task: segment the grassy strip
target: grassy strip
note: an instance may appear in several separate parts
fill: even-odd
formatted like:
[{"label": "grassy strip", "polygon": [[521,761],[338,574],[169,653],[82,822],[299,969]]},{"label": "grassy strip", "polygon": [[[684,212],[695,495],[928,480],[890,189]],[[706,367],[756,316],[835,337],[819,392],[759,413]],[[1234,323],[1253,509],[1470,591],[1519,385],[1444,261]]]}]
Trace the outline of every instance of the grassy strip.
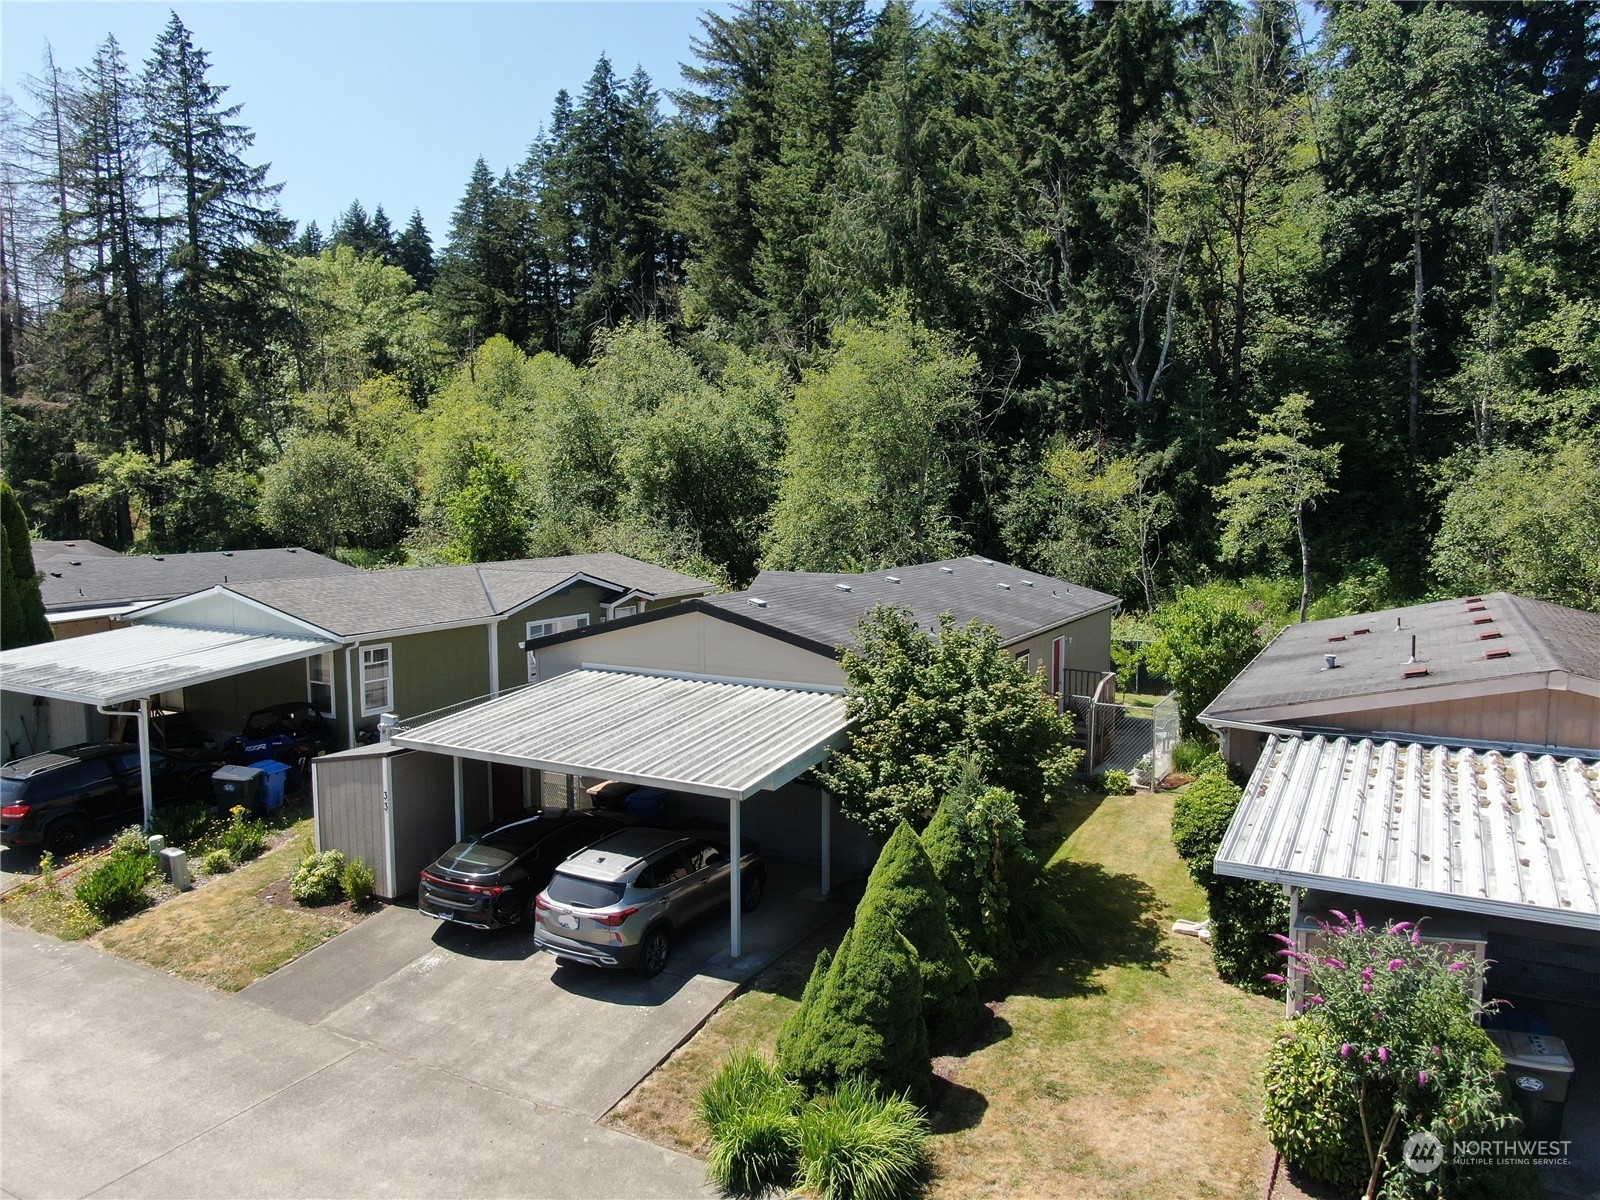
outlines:
[{"label": "grassy strip", "polygon": [[[934,1196],[1026,1195],[1179,1198],[1257,1195],[1269,1147],[1258,1119],[1261,1066],[1279,1005],[1220,983],[1205,944],[1168,934],[1172,919],[1204,917],[1205,897],[1189,880],[1170,845],[1170,796],[1090,797],[1067,805],[1038,840],[1053,846],[1047,876],[1086,936],[1085,949],[1046,956],[1016,982],[977,1045],[963,1057],[936,1061],[946,1085],[933,1114]],[[702,1155],[708,1147],[694,1116],[699,1091],[734,1048],[753,1046],[770,1052],[779,1025],[795,1007],[819,939],[771,967],[616,1108],[610,1121],[663,1145]]]},{"label": "grassy strip", "polygon": [[102,948],[159,969],[228,992],[239,990],[337,934],[348,926],[331,915],[299,911],[259,899],[258,892],[288,876],[304,853],[303,837],[292,836],[285,844],[228,875],[212,878],[203,887],[176,897],[105,930],[94,941]]},{"label": "grassy strip", "polygon": [[76,941],[90,936],[102,928],[101,923],[75,896],[68,879],[56,879],[53,886],[41,879],[22,884],[7,894],[0,904],[0,917],[17,924],[63,941]]}]

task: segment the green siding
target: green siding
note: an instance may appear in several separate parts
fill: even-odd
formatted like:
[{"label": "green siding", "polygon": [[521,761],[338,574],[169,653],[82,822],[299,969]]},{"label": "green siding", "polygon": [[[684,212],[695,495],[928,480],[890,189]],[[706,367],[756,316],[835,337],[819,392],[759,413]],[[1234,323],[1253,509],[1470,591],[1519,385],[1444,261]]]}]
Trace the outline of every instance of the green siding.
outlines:
[{"label": "green siding", "polygon": [[304,661],[295,661],[188,687],[182,693],[184,710],[197,725],[211,733],[230,735],[239,731],[250,712],[277,703],[307,699],[307,668]]},{"label": "green siding", "polygon": [[500,625],[498,635],[500,658],[500,687],[506,689],[529,683],[525,652],[518,648],[517,643],[526,639],[527,622],[587,613],[592,625],[599,625],[606,615],[602,604],[616,596],[614,592],[581,582],[566,588],[552,596],[507,615]]}]

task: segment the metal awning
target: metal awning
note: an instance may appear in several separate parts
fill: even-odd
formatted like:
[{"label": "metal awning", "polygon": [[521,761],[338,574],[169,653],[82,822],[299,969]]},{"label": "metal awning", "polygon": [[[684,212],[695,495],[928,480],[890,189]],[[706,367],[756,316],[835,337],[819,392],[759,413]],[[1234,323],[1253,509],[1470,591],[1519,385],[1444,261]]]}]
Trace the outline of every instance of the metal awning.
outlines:
[{"label": "metal awning", "polygon": [[567,774],[594,776],[736,800],[784,785],[823,760],[843,736],[848,721],[844,696],[836,691],[585,667],[394,735],[393,742],[404,747]]},{"label": "metal awning", "polygon": [[143,623],[131,627],[0,651],[0,689],[89,705],[108,706],[328,652],[333,642],[245,631]]},{"label": "metal awning", "polygon": [[1600,761],[1367,739],[1270,737],[1218,853],[1214,869],[1220,874],[1571,927],[1600,929]]}]

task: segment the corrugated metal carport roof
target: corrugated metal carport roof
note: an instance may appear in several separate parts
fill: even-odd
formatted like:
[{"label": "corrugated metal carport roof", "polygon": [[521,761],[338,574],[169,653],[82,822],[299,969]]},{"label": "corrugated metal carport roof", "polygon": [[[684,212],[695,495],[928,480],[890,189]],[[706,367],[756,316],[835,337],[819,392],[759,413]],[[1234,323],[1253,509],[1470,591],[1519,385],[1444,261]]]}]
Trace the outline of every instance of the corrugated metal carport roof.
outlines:
[{"label": "corrugated metal carport roof", "polygon": [[1600,762],[1369,739],[1271,737],[1217,854],[1214,870],[1224,874],[1567,926],[1600,929]]},{"label": "corrugated metal carport roof", "polygon": [[823,760],[849,724],[844,697],[836,692],[794,687],[587,668],[568,673],[397,734],[393,743],[409,748],[577,775],[601,776],[639,784],[739,800],[788,782]]},{"label": "corrugated metal carport roof", "polygon": [[333,648],[330,642],[244,631],[144,623],[125,628],[8,650],[0,652],[0,689],[90,705],[110,705],[323,653]]}]

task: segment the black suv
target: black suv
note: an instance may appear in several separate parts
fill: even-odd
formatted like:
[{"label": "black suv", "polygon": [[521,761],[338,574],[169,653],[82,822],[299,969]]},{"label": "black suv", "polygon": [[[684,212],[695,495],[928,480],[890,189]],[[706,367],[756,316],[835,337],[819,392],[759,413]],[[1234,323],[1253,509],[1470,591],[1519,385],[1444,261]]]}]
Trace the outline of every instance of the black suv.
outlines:
[{"label": "black suv", "polygon": [[620,814],[557,810],[505,825],[454,846],[420,874],[418,911],[433,918],[487,928],[522,926],[532,929],[535,898],[548,884],[557,865],[581,849],[626,827],[627,819]]},{"label": "black suv", "polygon": [[[80,744],[15,760],[0,767],[0,843],[13,847],[39,845],[57,856],[80,848],[94,830],[137,823],[142,817],[143,803],[138,748],[116,742]],[[152,749],[151,768],[155,803],[209,800],[209,776],[215,764],[180,761]]]}]

